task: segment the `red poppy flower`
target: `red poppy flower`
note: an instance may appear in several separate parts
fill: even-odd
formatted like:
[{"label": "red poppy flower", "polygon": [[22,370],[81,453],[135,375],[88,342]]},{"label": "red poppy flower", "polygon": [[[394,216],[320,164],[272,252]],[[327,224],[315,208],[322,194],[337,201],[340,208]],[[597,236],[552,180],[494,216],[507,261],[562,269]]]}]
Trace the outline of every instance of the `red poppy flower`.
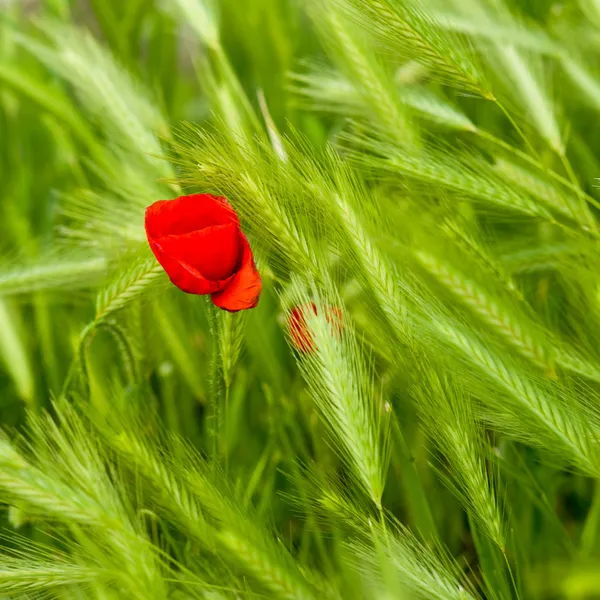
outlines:
[{"label": "red poppy flower", "polygon": [[256,269],[252,253],[247,239],[241,230],[238,216],[225,198],[202,194],[194,194],[170,200],[157,201],[146,209],[145,220],[146,235],[151,249],[173,284],[183,291],[192,294],[210,294],[213,303],[220,308],[233,312],[256,307],[262,288],[260,276]]},{"label": "red poppy flower", "polygon": [[[314,350],[314,343],[306,322],[306,315],[307,311],[312,311],[316,316],[318,313],[317,306],[313,303],[293,307],[289,314],[287,323],[291,341],[294,347],[303,352],[310,352]],[[324,309],[326,321],[332,326],[333,331],[340,334],[342,326],[342,312],[339,307],[331,306],[325,306]]]}]

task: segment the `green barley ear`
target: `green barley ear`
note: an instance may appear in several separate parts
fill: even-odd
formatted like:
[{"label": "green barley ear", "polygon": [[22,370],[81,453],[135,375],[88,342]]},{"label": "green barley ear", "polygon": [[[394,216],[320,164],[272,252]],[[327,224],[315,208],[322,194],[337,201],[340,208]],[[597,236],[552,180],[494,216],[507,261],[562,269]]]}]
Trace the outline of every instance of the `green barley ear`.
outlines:
[{"label": "green barley ear", "polygon": [[417,387],[414,394],[427,436],[440,453],[440,469],[449,486],[458,496],[461,502],[474,521],[481,529],[503,551],[506,545],[505,520],[500,502],[498,498],[496,482],[489,472],[490,456],[489,442],[485,440],[481,425],[476,422],[476,411],[472,408],[473,399],[468,397],[450,377],[441,377],[431,365],[425,365],[419,372]]},{"label": "green barley ear", "polygon": [[[153,547],[136,517],[119,471],[110,464],[110,457],[91,427],[67,403],[57,403],[54,408],[57,416],[55,420],[47,414],[30,417],[28,440],[22,439],[20,444],[13,442],[4,434],[0,440],[0,498],[2,502],[22,507],[26,513],[61,527],[66,544],[86,562],[110,573],[109,583],[122,586],[129,596],[135,599],[164,597],[168,590],[161,574],[161,562],[157,548]],[[61,576],[60,562],[56,562],[56,578]],[[42,578],[39,585],[51,587],[51,583]],[[18,581],[18,570],[14,575]]]},{"label": "green barley ear", "polygon": [[[374,376],[360,350],[349,317],[342,307],[341,301],[331,289],[320,293],[315,288],[310,296],[298,281],[293,281],[289,291],[291,304],[288,308],[288,327],[288,335],[292,344],[300,347],[297,357],[302,372],[321,415],[328,428],[334,447],[345,460],[355,481],[361,486],[377,507],[381,509],[381,499],[384,489],[388,463],[389,407],[378,395],[374,382]],[[311,309],[314,302],[316,313]]]},{"label": "green barley ear", "polygon": [[556,224],[556,219],[546,206],[535,200],[529,192],[516,188],[507,181],[505,176],[483,157],[473,152],[457,150],[450,152],[448,148],[435,140],[419,154],[406,152],[394,143],[369,134],[348,133],[342,136],[342,142],[349,147],[349,155],[357,167],[366,169],[376,176],[384,177],[397,186],[414,183],[417,190],[425,188],[431,191],[436,189],[442,194],[459,195],[473,200],[480,209],[493,211],[500,209],[510,214],[519,214]]},{"label": "green barley ear", "polygon": [[353,563],[367,585],[371,595],[396,597],[417,598],[429,598],[437,600],[475,600],[479,597],[455,560],[443,551],[436,553],[432,549],[422,545],[407,529],[399,525],[393,525],[389,528],[368,521],[368,529],[371,534],[368,540],[352,540],[345,543],[352,559]]},{"label": "green barley ear", "polygon": [[229,485],[226,476],[214,465],[203,459],[198,452],[177,437],[155,432],[152,438],[144,434],[129,421],[125,427],[119,421],[108,434],[111,443],[133,471],[141,473],[156,500],[156,510],[169,519],[172,525],[221,564],[226,565],[229,573],[240,573],[239,585],[281,600],[315,600],[318,589],[324,598],[335,598],[327,587],[319,587],[319,577],[309,569],[300,569],[280,539],[275,538],[252,509],[246,509]]},{"label": "green barley ear", "polygon": [[[504,41],[484,45],[482,54],[493,72],[496,79],[505,89],[505,94],[514,102],[521,104],[529,118],[535,126],[539,134],[549,145],[552,149],[560,155],[564,154],[564,146],[555,106],[548,88],[547,76],[543,68],[543,61],[535,55],[528,55]],[[476,0],[454,2],[461,10],[475,14],[485,23],[494,20],[501,20],[508,23],[512,20],[509,10],[500,2],[496,3],[496,11],[488,11]]]},{"label": "green barley ear", "polygon": [[156,291],[160,288],[166,287],[167,279],[163,269],[145,243],[142,248],[133,254],[129,260],[121,260],[116,267],[114,275],[107,285],[99,290],[96,300],[96,322],[107,318],[125,307],[131,302]]},{"label": "green barley ear", "polygon": [[[579,403],[568,389],[548,381],[542,375],[536,374],[524,367],[521,361],[500,349],[488,338],[485,343],[480,335],[474,331],[464,331],[460,320],[450,319],[442,313],[432,315],[431,327],[436,336],[440,336],[464,366],[470,365],[485,378],[480,381],[466,369],[464,373],[473,387],[478,390],[485,408],[482,412],[482,417],[498,429],[529,443],[535,441],[552,455],[575,466],[583,472],[593,476],[597,473],[597,449],[594,442],[598,425],[596,420],[589,420]],[[523,420],[523,410],[530,416]]]},{"label": "green barley ear", "polygon": [[223,123],[218,121],[217,126],[207,131],[187,124],[179,133],[174,147],[184,170],[185,181],[211,193],[222,194],[230,200],[242,218],[244,225],[248,225],[252,243],[256,243],[259,256],[269,257],[269,263],[278,270],[278,275],[287,278],[291,267],[312,274],[317,279],[320,275],[319,266],[327,262],[328,244],[324,236],[330,223],[322,219],[322,211],[319,204],[306,202],[306,193],[294,167],[290,162],[282,161],[280,156],[264,138],[249,140],[227,131]]},{"label": "green barley ear", "polygon": [[68,595],[70,590],[93,587],[100,589],[104,586],[109,587],[113,575],[110,570],[99,565],[86,564],[82,561],[61,552],[56,548],[33,544],[25,538],[21,539],[15,537],[27,551],[16,551],[4,550],[0,556],[2,563],[0,570],[0,592],[4,594],[6,598],[23,598],[62,597],[62,594]]},{"label": "green barley ear", "polygon": [[323,43],[336,63],[345,75],[352,80],[364,107],[378,127],[397,140],[401,146],[412,147],[418,144],[418,134],[412,123],[411,115],[408,109],[408,105],[401,102],[397,86],[389,69],[377,57],[374,51],[374,46],[361,30],[337,7],[335,2],[312,2],[309,7],[314,24],[320,32]]},{"label": "green barley ear", "polygon": [[[302,109],[322,112],[334,116],[342,114],[351,119],[372,117],[369,107],[369,100],[364,98],[353,79],[324,65],[309,62],[303,64],[304,69],[291,74],[291,88],[297,98],[296,102]],[[425,122],[451,129],[466,131],[476,131],[475,125],[466,115],[440,95],[421,85],[414,84],[406,85],[396,81],[398,101],[407,107],[415,117]]]},{"label": "green barley ear", "polygon": [[[447,248],[444,260],[421,250],[416,252],[417,261],[458,300],[466,306],[511,347],[550,377],[556,377],[556,368],[558,367],[589,378],[596,381],[600,380],[600,370],[593,360],[586,360],[583,356],[583,352],[561,338],[542,323],[524,300],[515,283],[511,278],[499,271],[499,267],[474,240],[463,237],[459,243],[465,243],[470,250],[478,254],[472,257],[478,261],[485,261],[482,273],[473,265],[468,268],[464,266],[469,264],[469,257],[458,254],[451,260],[453,253]],[[456,235],[460,235],[452,224],[446,229]],[[456,265],[459,260],[463,263],[463,267],[457,269]]]},{"label": "green barley ear", "polygon": [[483,73],[477,62],[474,52],[468,41],[459,35],[444,32],[431,14],[423,11],[415,3],[407,0],[329,0],[341,7],[349,16],[366,28],[380,41],[381,48],[391,56],[399,59],[416,61],[428,69],[428,77],[468,93],[476,94],[487,99],[495,99]]},{"label": "green barley ear", "polygon": [[374,514],[359,496],[354,495],[358,488],[353,488],[324,474],[318,464],[306,466],[302,473],[302,478],[308,485],[309,497],[303,499],[303,509],[308,502],[314,512],[328,524],[335,523],[343,540],[343,550],[342,559],[346,577],[358,578],[361,588],[358,597],[429,598],[471,600],[479,598],[459,563],[434,540],[432,546],[423,545],[409,529],[400,524],[391,514],[382,512]]},{"label": "green barley ear", "polygon": [[135,245],[145,239],[144,230],[144,209],[156,200],[173,198],[180,191],[178,186],[168,186],[159,181],[159,173],[147,162],[141,147],[132,152],[112,143],[103,146],[103,159],[101,163],[89,165],[93,175],[102,181],[102,185],[98,185],[91,189],[80,189],[60,196],[60,225],[56,233],[67,240],[79,241],[81,246],[88,246],[110,255],[127,250],[128,245]]}]

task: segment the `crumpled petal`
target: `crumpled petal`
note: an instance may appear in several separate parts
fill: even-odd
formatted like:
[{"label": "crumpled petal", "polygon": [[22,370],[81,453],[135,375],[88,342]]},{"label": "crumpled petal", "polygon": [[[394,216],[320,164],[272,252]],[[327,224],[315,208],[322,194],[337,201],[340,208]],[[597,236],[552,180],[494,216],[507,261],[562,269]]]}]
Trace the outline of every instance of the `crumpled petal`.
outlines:
[{"label": "crumpled petal", "polygon": [[235,272],[240,263],[241,247],[239,232],[236,226],[232,224],[213,226],[182,235],[170,235],[159,238],[155,241],[167,255],[197,269],[206,280],[217,281],[226,279]]},{"label": "crumpled petal", "polygon": [[240,230],[238,233],[243,250],[242,261],[238,271],[228,283],[219,291],[212,293],[211,298],[214,304],[220,308],[233,312],[254,307],[258,304],[259,299],[262,288],[262,284],[260,276],[256,268],[251,250],[247,238]]},{"label": "crumpled petal", "polygon": [[159,243],[150,241],[150,246],[154,254],[158,261],[164,269],[172,283],[180,289],[187,293],[200,295],[213,293],[221,289],[231,281],[233,275],[223,280],[212,281],[205,278],[199,270],[185,262],[175,258],[169,255],[163,251]]},{"label": "crumpled petal", "polygon": [[149,239],[154,239],[169,235],[179,235],[188,233],[211,226],[233,224],[239,227],[239,220],[233,208],[225,198],[212,196],[207,194],[193,194],[186,196],[182,196],[173,200],[162,200],[154,203],[146,209],[145,220],[146,233]]},{"label": "crumpled petal", "polygon": [[[315,348],[312,334],[308,327],[306,320],[311,311],[315,315],[319,314],[315,303],[308,303],[302,305],[293,307],[289,313],[287,323],[291,341],[293,346],[298,350],[305,353],[312,352]],[[340,336],[343,328],[343,314],[340,308],[336,306],[324,305],[323,309],[326,321],[330,326],[332,335]]]},{"label": "crumpled petal", "polygon": [[316,315],[318,310],[313,302],[310,306],[306,305],[293,307],[288,317],[288,327],[292,344],[299,350],[306,353],[314,349],[312,337],[307,327],[306,320],[305,311],[310,310]]}]

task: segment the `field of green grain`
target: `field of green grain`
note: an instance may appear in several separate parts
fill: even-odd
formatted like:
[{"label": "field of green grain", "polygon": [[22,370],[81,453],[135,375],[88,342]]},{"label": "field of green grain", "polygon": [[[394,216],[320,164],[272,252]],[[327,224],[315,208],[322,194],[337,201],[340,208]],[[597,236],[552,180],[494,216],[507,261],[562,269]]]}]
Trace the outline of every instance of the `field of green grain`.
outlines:
[{"label": "field of green grain", "polygon": [[[600,137],[600,0],[0,0],[0,598],[76,600],[251,599],[297,600],[600,600]],[[263,283],[258,307],[236,312],[221,311],[208,296],[187,294],[172,284],[150,249],[143,224],[146,206],[196,192],[226,197],[238,214]],[[290,328],[290,315],[306,310],[302,344]]]}]

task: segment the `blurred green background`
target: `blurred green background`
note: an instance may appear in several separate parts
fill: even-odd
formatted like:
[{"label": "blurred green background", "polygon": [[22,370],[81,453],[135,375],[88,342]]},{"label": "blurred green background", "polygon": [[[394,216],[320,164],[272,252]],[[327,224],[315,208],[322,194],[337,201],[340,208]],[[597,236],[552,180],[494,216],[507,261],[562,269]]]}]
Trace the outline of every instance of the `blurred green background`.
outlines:
[{"label": "blurred green background", "polygon": [[[597,0],[302,1],[298,0],[0,0],[0,421],[10,441],[25,430],[34,473],[0,443],[0,483],[7,552],[13,552],[0,567],[0,591],[8,597],[107,598],[152,597],[395,598],[527,598],[585,600],[600,598],[599,382],[600,372],[597,210],[599,206],[600,4]],[[197,190],[227,194],[243,217],[264,280],[260,306],[242,316],[217,314],[206,299],[186,295],[170,286],[147,252],[142,216],[149,203]],[[386,490],[365,495],[352,474],[354,433],[335,412],[346,441],[331,442],[325,397],[335,386],[286,344],[286,312],[316,289],[349,309],[348,348],[337,347],[331,370],[365,377],[341,397],[369,398],[379,415],[391,411],[390,425],[372,445],[389,447],[389,457],[374,456]],[[41,559],[27,539],[77,558],[77,565],[130,564],[130,538],[118,551],[110,547],[111,525],[77,517],[75,509],[40,498],[51,480],[77,489],[78,464],[99,487],[98,503],[112,484],[136,517],[147,511],[155,515],[139,528],[161,566],[126,570],[123,581],[71,575],[50,549]],[[125,428],[99,455],[110,466],[95,480],[93,461],[82,449],[86,427],[60,407],[69,402],[101,431]],[[213,496],[190,485],[190,504],[179,496],[192,447],[208,460],[210,477],[230,485]],[[211,521],[201,534],[189,532],[159,493],[148,492],[138,478],[152,480],[179,506],[197,504],[197,522]],[[139,431],[149,446],[131,444],[140,457],[156,453],[150,476],[138,462],[120,479],[120,463],[129,460],[123,445]],[[63,440],[43,418],[46,411],[69,424]],[[186,441],[181,446],[164,440],[172,434]],[[410,299],[394,305],[397,289]],[[364,246],[351,246],[364,233]]]}]

